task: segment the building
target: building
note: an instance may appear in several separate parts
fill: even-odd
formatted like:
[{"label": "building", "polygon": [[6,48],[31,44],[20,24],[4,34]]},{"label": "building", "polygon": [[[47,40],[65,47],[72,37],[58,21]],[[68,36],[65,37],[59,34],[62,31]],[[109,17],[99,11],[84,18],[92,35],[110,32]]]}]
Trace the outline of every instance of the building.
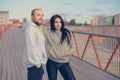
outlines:
[{"label": "building", "polygon": [[0,25],[3,25],[8,24],[9,20],[9,12],[7,11],[0,11]]},{"label": "building", "polygon": [[113,16],[107,16],[106,19],[106,25],[114,25],[114,20]]},{"label": "building", "polygon": [[98,25],[106,25],[106,17],[104,16],[98,16]]},{"label": "building", "polygon": [[[92,20],[91,21],[91,25],[95,26],[100,25],[111,25],[109,26],[114,25],[114,17],[112,16],[93,16]],[[118,16],[116,16],[117,20],[116,18],[116,23],[118,23]],[[119,18],[119,23],[120,21],[120,16]]]},{"label": "building", "polygon": [[20,19],[10,19],[9,22],[11,24],[13,24],[18,27],[22,25],[20,21],[18,20]]},{"label": "building", "polygon": [[114,17],[114,25],[120,25],[120,14],[116,14]]},{"label": "building", "polygon": [[105,21],[106,23],[105,19],[107,19],[103,16],[93,16],[92,20],[91,21],[93,22],[91,22],[93,26],[100,25],[105,25]]},{"label": "building", "polygon": [[96,25],[98,24],[98,17],[97,16],[93,16],[93,17],[91,21],[91,25],[95,26]]}]

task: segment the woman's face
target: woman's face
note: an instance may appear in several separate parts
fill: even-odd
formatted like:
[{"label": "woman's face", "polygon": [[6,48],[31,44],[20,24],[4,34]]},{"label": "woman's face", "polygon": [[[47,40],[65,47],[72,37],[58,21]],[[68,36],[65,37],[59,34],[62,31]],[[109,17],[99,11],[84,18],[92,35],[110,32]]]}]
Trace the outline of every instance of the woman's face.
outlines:
[{"label": "woman's face", "polygon": [[55,21],[54,26],[56,30],[56,31],[60,31],[62,26],[61,19],[60,18],[56,18]]}]

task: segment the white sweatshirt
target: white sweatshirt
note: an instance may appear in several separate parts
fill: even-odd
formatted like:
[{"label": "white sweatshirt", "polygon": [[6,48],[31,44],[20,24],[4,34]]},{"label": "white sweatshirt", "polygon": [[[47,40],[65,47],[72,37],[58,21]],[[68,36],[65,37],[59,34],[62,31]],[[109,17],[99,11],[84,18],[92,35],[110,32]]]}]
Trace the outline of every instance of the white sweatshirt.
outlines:
[{"label": "white sweatshirt", "polygon": [[39,68],[41,65],[41,64],[45,64],[47,61],[46,49],[45,42],[45,38],[43,34],[40,30],[38,26],[35,24],[31,22],[32,23],[28,22],[23,26],[23,28],[25,35],[25,43],[26,41],[24,52],[24,60],[27,65],[27,67],[30,67],[35,66]]}]

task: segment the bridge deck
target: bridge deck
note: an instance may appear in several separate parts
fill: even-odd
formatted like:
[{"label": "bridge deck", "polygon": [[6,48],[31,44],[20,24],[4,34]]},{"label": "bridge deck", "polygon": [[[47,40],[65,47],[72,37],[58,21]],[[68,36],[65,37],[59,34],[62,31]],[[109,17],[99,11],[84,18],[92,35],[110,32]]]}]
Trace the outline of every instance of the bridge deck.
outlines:
[{"label": "bridge deck", "polygon": [[[24,35],[22,29],[14,28],[9,30],[8,30],[1,39],[0,42],[0,80],[27,80],[27,73],[24,62],[23,63],[23,58],[22,54],[23,56],[24,44]],[[85,62],[77,58],[78,57],[71,56],[70,59],[70,64],[75,75],[76,79],[77,80],[118,80],[120,79],[100,69]],[[46,72],[45,66],[44,64],[45,73],[43,79],[44,80],[48,80]],[[63,79],[59,73],[58,76],[58,80],[63,80]]]}]

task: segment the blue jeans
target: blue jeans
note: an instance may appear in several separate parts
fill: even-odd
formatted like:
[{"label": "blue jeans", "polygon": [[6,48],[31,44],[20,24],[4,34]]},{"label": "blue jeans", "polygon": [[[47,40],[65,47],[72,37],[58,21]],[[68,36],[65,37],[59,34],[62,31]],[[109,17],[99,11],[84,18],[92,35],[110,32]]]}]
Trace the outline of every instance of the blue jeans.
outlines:
[{"label": "blue jeans", "polygon": [[42,80],[42,79],[44,72],[42,65],[40,66],[42,67],[38,68],[35,66],[31,67],[27,69],[28,71],[28,80]]},{"label": "blue jeans", "polygon": [[57,77],[58,69],[65,80],[76,80],[71,68],[69,64],[69,62],[65,63],[58,63],[53,61],[49,59],[48,59],[46,68],[49,80],[57,80]]}]

